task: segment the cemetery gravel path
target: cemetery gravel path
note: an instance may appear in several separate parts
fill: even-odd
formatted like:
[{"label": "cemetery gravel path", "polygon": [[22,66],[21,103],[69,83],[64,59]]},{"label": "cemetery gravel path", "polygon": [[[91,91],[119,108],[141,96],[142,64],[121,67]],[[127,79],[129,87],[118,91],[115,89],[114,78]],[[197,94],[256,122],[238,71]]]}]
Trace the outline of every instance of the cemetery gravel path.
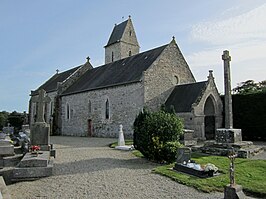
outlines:
[{"label": "cemetery gravel path", "polygon": [[116,139],[102,138],[70,137],[52,136],[51,140],[56,150],[56,158],[54,161],[54,175],[49,177],[40,179],[35,181],[23,182],[7,185],[13,199],[57,199],[79,198],[106,199],[110,198],[119,199],[155,199],[180,198],[193,199],[197,198],[208,199],[223,198],[223,193],[211,193],[211,194],[200,192],[195,189],[180,184],[160,175],[152,173],[152,169],[159,165],[149,162],[142,158],[138,158],[129,152],[115,150],[108,147],[108,144],[116,141]]}]

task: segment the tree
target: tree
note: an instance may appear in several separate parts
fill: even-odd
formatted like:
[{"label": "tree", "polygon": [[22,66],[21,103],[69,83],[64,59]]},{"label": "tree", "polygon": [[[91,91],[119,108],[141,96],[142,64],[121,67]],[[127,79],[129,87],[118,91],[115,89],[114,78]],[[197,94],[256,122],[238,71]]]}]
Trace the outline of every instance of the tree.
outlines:
[{"label": "tree", "polygon": [[254,82],[254,80],[247,80],[247,81],[239,83],[237,87],[233,89],[233,92],[237,94],[241,94],[243,95],[248,94],[252,94],[262,92],[266,92],[266,80],[262,81],[258,83]]},{"label": "tree", "polygon": [[17,132],[21,129],[21,127],[23,124],[25,120],[25,115],[23,113],[19,113],[19,112],[14,111],[8,115],[8,121],[10,124],[10,125],[14,127],[16,133]]},{"label": "tree", "polygon": [[5,126],[7,125],[8,121],[8,117],[9,113],[5,111],[1,111],[3,112],[0,112],[0,129],[1,129]]}]

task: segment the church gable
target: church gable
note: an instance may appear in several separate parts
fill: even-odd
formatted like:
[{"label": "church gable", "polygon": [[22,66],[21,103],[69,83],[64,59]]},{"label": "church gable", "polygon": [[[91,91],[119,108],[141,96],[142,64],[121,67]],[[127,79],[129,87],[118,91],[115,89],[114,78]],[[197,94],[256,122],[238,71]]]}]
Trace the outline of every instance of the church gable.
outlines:
[{"label": "church gable", "polygon": [[36,90],[31,92],[31,95],[38,95],[38,91],[41,89],[44,89],[48,94],[48,92],[52,92],[57,90],[57,87],[58,83],[62,82],[68,78],[72,74],[82,66],[78,66],[76,67],[71,69],[63,72],[61,73],[57,73],[54,75],[43,84],[37,89]]},{"label": "church gable", "polygon": [[165,103],[166,100],[170,94],[175,85],[180,84],[184,84],[191,83],[195,82],[194,76],[192,74],[187,64],[174,39],[167,45],[167,46],[153,64],[147,70],[144,75],[144,82],[145,102],[147,106],[154,110],[158,109],[161,105]]}]

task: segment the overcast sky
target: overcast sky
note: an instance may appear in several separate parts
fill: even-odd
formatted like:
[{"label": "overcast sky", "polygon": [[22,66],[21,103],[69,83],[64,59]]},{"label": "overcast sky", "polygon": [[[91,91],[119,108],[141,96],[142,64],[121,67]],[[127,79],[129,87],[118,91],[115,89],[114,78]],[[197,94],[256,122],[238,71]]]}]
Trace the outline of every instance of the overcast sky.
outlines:
[{"label": "overcast sky", "polygon": [[223,50],[229,50],[232,58],[231,67],[232,87],[236,87],[238,83],[251,79],[257,82],[266,79],[266,0],[166,0],[162,1],[156,0],[136,0],[132,1],[118,0],[99,0],[95,1],[81,0],[0,0],[0,70],[1,74],[0,87],[0,111],[28,111],[28,103],[30,91],[36,89],[53,75],[58,68],[61,72],[81,64],[85,63],[87,55],[91,58],[91,62],[94,67],[104,64],[104,49],[115,23],[119,23],[127,19],[131,15],[137,36],[142,52],[165,44],[169,43],[174,36],[197,81],[206,81],[210,69],[214,70],[215,79],[219,92],[223,94],[223,63],[221,57]]}]

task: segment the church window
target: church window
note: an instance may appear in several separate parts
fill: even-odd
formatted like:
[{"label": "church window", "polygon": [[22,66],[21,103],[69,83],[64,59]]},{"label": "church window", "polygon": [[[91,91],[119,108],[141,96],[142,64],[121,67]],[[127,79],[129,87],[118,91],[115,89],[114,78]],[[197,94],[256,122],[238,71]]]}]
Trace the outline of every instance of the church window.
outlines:
[{"label": "church window", "polygon": [[70,108],[69,104],[67,104],[66,111],[66,119],[69,120],[70,118]]},{"label": "church window", "polygon": [[179,82],[179,78],[176,76],[174,76],[174,84],[178,84]]},{"label": "church window", "polygon": [[111,59],[112,63],[114,60],[114,53],[112,52]]},{"label": "church window", "polygon": [[129,36],[132,36],[132,31],[130,29],[129,34]]},{"label": "church window", "polygon": [[132,54],[131,49],[129,52],[129,56],[133,55]]},{"label": "church window", "polygon": [[50,115],[54,114],[53,113],[53,102],[51,102],[50,105]]},{"label": "church window", "polygon": [[105,117],[106,119],[110,119],[110,113],[109,100],[107,99],[105,103]]}]

